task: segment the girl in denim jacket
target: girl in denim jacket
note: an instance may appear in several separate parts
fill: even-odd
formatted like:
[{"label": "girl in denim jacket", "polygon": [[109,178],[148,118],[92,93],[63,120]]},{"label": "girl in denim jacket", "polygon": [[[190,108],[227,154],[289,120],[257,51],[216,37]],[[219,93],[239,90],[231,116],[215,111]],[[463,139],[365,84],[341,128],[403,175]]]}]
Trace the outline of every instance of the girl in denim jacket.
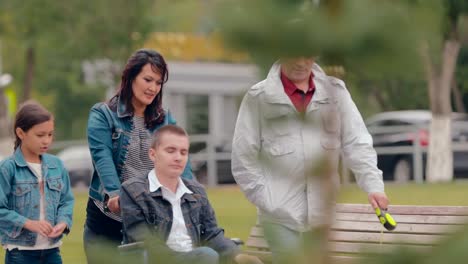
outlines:
[{"label": "girl in denim jacket", "polygon": [[0,230],[1,242],[6,251],[5,264],[18,264],[63,263],[59,251],[62,235],[69,233],[72,223],[72,217],[74,198],[70,187],[69,176],[62,163],[57,157],[46,153],[53,139],[54,125],[53,115],[36,102],[27,102],[20,109],[15,117],[14,132],[16,137],[14,154],[0,163]]}]

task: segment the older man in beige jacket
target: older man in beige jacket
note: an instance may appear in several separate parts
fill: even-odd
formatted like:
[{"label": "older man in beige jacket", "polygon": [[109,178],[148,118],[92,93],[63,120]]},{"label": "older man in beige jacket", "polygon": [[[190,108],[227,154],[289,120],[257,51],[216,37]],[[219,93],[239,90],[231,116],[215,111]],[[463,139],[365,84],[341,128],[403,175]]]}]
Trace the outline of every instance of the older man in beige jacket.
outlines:
[{"label": "older man in beige jacket", "polygon": [[303,233],[325,223],[324,200],[328,191],[320,187],[324,177],[318,177],[316,167],[327,158],[331,169],[332,180],[338,185],[338,160],[341,152],[346,166],[352,170],[361,189],[368,193],[369,202],[374,207],[387,208],[388,200],[385,194],[381,171],[377,168],[376,153],[372,145],[372,139],[366,128],[361,116],[343,81],[325,74],[312,58],[302,57],[282,60],[273,65],[266,79],[255,85],[249,90],[243,99],[237,120],[233,142],[232,159],[232,171],[235,179],[246,196],[258,209],[261,222],[275,226],[282,237],[279,247],[270,244],[274,259],[298,245]]}]

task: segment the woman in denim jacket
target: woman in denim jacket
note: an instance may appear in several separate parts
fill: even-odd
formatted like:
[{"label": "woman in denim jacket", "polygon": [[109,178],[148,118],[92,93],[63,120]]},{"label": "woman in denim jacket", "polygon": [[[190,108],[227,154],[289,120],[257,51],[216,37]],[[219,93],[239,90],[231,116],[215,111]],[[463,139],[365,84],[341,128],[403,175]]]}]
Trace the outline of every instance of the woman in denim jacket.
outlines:
[{"label": "woman in denim jacket", "polygon": [[[165,124],[176,124],[170,113],[162,109],[162,92],[164,83],[168,81],[168,70],[164,58],[154,50],[143,49],[135,52],[128,61],[122,75],[120,88],[116,95],[107,102],[95,104],[91,109],[88,122],[88,141],[94,167],[94,171],[89,192],[90,198],[87,205],[87,215],[84,233],[84,242],[88,263],[95,262],[95,254],[102,254],[102,240],[106,241],[110,247],[107,252],[114,254],[113,249],[122,242],[122,224],[119,199],[121,183],[133,177],[145,177],[153,166],[148,153],[150,146],[152,133]],[[189,162],[182,176],[189,179],[193,178]]]},{"label": "woman in denim jacket", "polygon": [[53,116],[45,109],[37,103],[27,102],[21,107],[16,116],[14,128],[14,132],[16,137],[14,154],[0,163],[0,231],[1,243],[6,250],[5,263],[10,264],[33,264],[52,263],[57,264],[62,263],[59,248],[63,234],[67,234],[71,229],[74,198],[70,186],[68,174],[60,160],[56,156],[45,154],[52,142],[54,127]]}]

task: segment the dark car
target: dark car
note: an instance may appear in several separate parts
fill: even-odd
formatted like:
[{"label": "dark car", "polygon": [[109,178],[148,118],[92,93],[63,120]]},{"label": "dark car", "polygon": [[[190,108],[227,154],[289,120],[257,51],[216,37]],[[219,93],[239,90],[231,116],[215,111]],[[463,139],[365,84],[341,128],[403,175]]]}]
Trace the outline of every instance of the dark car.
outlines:
[{"label": "dark car", "polygon": [[93,171],[92,161],[89,149],[87,145],[80,145],[76,146],[71,146],[64,149],[56,155],[63,161],[64,165],[67,170],[69,174],[70,180],[72,187],[81,186],[89,186],[91,179]]},{"label": "dark car", "polygon": [[[374,147],[414,146],[412,144],[418,144],[422,147],[427,147],[429,143],[429,127],[432,116],[431,112],[426,110],[406,110],[404,111],[383,112],[375,115],[366,120],[366,124],[373,138]],[[413,158],[412,153],[383,154],[378,152],[378,166],[383,172],[383,176],[384,180],[393,180],[399,182],[404,182],[414,179]],[[467,115],[459,113],[453,113],[452,118],[452,142],[466,142],[468,135],[468,119]],[[455,177],[461,178],[468,176],[468,151],[454,151],[453,161]],[[423,172],[425,171],[426,161],[426,153],[424,153],[422,158]]]}]

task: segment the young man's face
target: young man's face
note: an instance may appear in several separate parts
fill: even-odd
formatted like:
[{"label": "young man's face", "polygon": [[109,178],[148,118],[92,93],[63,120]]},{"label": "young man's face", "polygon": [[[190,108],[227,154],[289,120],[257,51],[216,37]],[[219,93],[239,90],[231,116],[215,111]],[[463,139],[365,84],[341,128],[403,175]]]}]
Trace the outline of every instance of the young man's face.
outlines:
[{"label": "young man's face", "polygon": [[149,153],[151,159],[154,163],[155,168],[158,176],[165,177],[179,177],[185,169],[186,164],[188,160],[189,142],[188,137],[174,134],[170,133],[165,133],[160,136],[159,143],[154,148],[150,148]]},{"label": "young man's face", "polygon": [[296,82],[308,81],[309,77],[311,73],[311,69],[314,63],[314,57],[296,57],[298,58],[281,59],[281,67],[282,71],[291,81]]}]

